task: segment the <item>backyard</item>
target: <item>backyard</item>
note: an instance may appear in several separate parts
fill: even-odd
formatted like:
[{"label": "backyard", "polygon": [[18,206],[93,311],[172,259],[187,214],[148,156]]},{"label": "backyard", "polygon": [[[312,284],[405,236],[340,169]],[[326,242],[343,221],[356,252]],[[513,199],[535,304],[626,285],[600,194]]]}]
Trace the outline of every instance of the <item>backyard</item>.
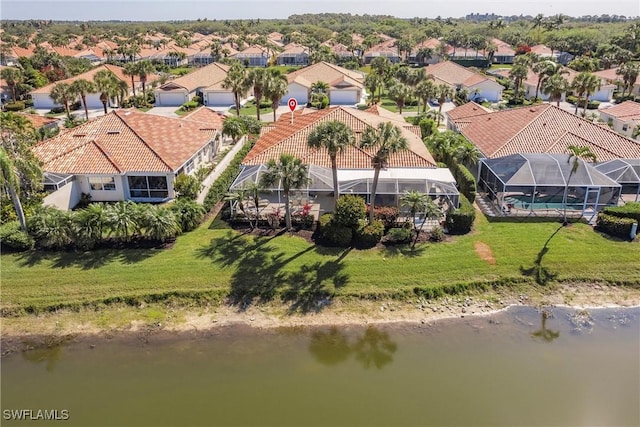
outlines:
[{"label": "backyard", "polygon": [[451,237],[441,243],[420,243],[412,251],[409,246],[391,246],[386,248],[363,250],[319,247],[299,237],[282,234],[260,237],[242,235],[216,220],[180,237],[170,249],[142,249],[100,250],[86,253],[37,251],[2,255],[2,311],[4,316],[51,311],[60,308],[105,308],[107,304],[122,303],[136,306],[145,302],[169,301],[191,305],[216,303],[228,297],[231,304],[241,308],[269,301],[282,302],[295,312],[307,312],[316,306],[318,300],[337,298],[400,298],[412,295],[432,296],[496,286],[551,284],[556,282],[595,283],[640,286],[640,245],[604,237],[585,224],[575,224],[563,228],[556,222],[519,223],[515,222],[489,222],[481,215],[476,221],[475,230],[468,235]]}]

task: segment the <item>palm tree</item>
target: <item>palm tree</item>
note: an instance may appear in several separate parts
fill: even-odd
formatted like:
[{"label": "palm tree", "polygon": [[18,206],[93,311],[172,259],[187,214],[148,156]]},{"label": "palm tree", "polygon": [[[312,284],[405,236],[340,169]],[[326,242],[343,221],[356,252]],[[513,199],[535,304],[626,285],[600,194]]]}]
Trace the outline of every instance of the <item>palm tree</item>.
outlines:
[{"label": "palm tree", "polygon": [[481,155],[479,149],[472,143],[466,140],[455,148],[454,156],[456,161],[460,164],[465,165],[476,165]]},{"label": "palm tree", "polygon": [[300,188],[307,185],[309,181],[308,174],[308,167],[301,162],[303,161],[290,154],[283,153],[278,160],[271,159],[266,163],[267,169],[260,177],[260,186],[267,188],[280,183],[285,199],[285,221],[287,231],[291,229],[291,210],[289,200],[291,190]]},{"label": "palm tree", "polygon": [[96,92],[96,88],[94,84],[88,80],[82,79],[78,79],[71,83],[70,87],[71,93],[80,96],[85,112],[85,117],[88,121],[88,109],[86,99],[87,94]]},{"label": "palm tree", "polygon": [[365,76],[364,84],[367,90],[371,95],[371,103],[376,103],[376,92],[380,93],[382,91],[378,89],[381,88],[383,83],[383,78],[379,75],[374,73],[370,73]]},{"label": "palm tree", "polygon": [[233,92],[236,110],[236,114],[240,116],[240,101],[243,96],[245,96],[251,85],[246,75],[246,71],[242,64],[238,62],[234,62],[231,66],[222,84],[222,88],[229,89]]},{"label": "palm tree", "polygon": [[222,130],[222,134],[230,137],[235,145],[241,137],[246,134],[246,129],[244,123],[239,116],[234,117],[228,117],[224,119]]},{"label": "palm tree", "polygon": [[637,79],[640,72],[640,64],[636,62],[627,62],[622,64],[616,72],[616,74],[622,76],[624,84],[623,89],[622,96],[624,97],[627,88],[629,89],[629,93],[631,94],[634,84]]},{"label": "palm tree", "polygon": [[555,74],[545,79],[541,86],[541,90],[543,94],[548,94],[552,100],[556,101],[558,108],[563,95],[565,93],[566,93],[570,86],[568,81],[563,75],[559,74]]},{"label": "palm tree", "polygon": [[97,72],[94,76],[94,83],[99,93],[100,91],[100,99],[103,105],[104,113],[107,114],[107,104],[109,100],[113,98],[117,95],[118,91],[118,83],[120,80],[116,77],[114,73],[109,70],[105,69]]},{"label": "palm tree", "polygon": [[428,101],[435,96],[436,90],[436,86],[432,81],[428,80],[424,80],[417,85],[415,91],[416,96],[423,102],[424,107],[423,112],[426,113],[428,106]]},{"label": "palm tree", "polygon": [[539,41],[540,39],[540,32],[545,23],[545,19],[543,14],[538,14],[532,21],[532,29],[537,29],[537,35],[536,40]]},{"label": "palm tree", "polygon": [[284,94],[286,94],[288,90],[288,82],[286,76],[281,74],[280,70],[273,68],[275,69],[269,69],[268,75],[264,87],[264,96],[270,100],[273,113],[273,120],[276,121],[276,111]]},{"label": "palm tree", "polygon": [[27,200],[35,193],[40,191],[43,180],[43,175],[40,162],[33,153],[31,147],[35,142],[33,127],[23,118],[10,113],[0,113],[0,123],[2,130],[0,137],[2,141],[0,148],[0,186],[11,198],[17,218],[23,231],[27,231],[25,216],[22,203],[23,198]]},{"label": "palm tree", "polygon": [[321,81],[317,81],[311,84],[311,91],[312,93],[316,93],[327,94],[329,89],[329,85],[325,82]]},{"label": "palm tree", "polygon": [[571,163],[571,168],[564,192],[563,203],[564,207],[563,220],[563,225],[567,225],[567,200],[569,185],[572,176],[578,169],[580,164],[580,160],[589,160],[592,162],[596,162],[596,156],[588,146],[579,146],[571,145],[567,147],[569,154],[567,161],[567,163]]},{"label": "palm tree", "polygon": [[128,62],[123,68],[123,74],[131,77],[131,87],[133,91],[133,96],[136,97],[135,84],[134,78],[137,74],[137,64],[133,62]]},{"label": "palm tree", "polygon": [[402,110],[407,100],[411,99],[413,92],[410,86],[395,79],[394,80],[389,87],[388,94],[389,98],[395,101],[400,114],[402,114]]},{"label": "palm tree", "polygon": [[183,232],[194,230],[202,221],[206,213],[206,209],[195,201],[186,199],[178,199],[171,205],[171,209],[175,212]]},{"label": "palm tree", "polygon": [[586,115],[586,111],[590,94],[591,94],[600,89],[601,85],[601,81],[599,77],[590,72],[585,71],[578,74],[574,79],[571,86],[576,92],[578,96],[576,103],[574,115],[577,114],[580,101],[584,95],[584,110],[583,115]]},{"label": "palm tree", "polygon": [[105,226],[109,233],[125,241],[129,241],[135,231],[139,228],[138,217],[139,217],[138,212],[134,203],[130,201],[122,201],[108,206],[105,210]]},{"label": "palm tree", "polygon": [[529,64],[522,61],[520,62],[514,62],[514,64],[509,72],[509,76],[514,80],[514,97],[516,100],[520,98],[520,87],[524,79],[527,77]]},{"label": "palm tree", "polygon": [[540,88],[545,79],[556,73],[557,75],[556,66],[562,66],[550,60],[543,60],[532,65],[532,71],[537,74],[538,78],[535,94],[534,101],[537,101]]},{"label": "palm tree", "polygon": [[182,231],[182,227],[178,221],[174,212],[168,208],[154,205],[148,205],[142,220],[146,235],[151,239],[162,242],[175,238]]},{"label": "palm tree", "polygon": [[51,99],[57,104],[62,104],[65,108],[67,116],[70,116],[70,112],[69,105],[77,96],[72,92],[70,84],[59,82],[54,85],[51,90],[50,95]]},{"label": "palm tree", "polygon": [[[256,182],[245,182],[242,186],[227,194],[224,199],[228,201],[237,202],[237,207],[247,218],[251,229],[257,228],[260,214],[259,209],[260,193],[262,189]],[[253,201],[253,211],[250,215],[246,210],[246,207],[243,202],[247,200]],[[251,214],[255,221],[255,225],[252,219]]]},{"label": "palm tree", "polygon": [[102,239],[106,221],[104,205],[101,203],[91,203],[86,208],[76,211],[74,223],[74,233],[76,237],[76,244],[80,247],[86,249],[91,249]]},{"label": "palm tree", "polygon": [[[412,247],[415,247],[420,233],[427,219],[437,219],[441,216],[441,211],[439,206],[435,204],[429,195],[425,193],[421,193],[415,190],[411,190],[404,193],[404,194],[400,199],[401,207],[408,208],[414,228],[414,239],[412,243]],[[425,221],[421,222],[420,227],[418,227],[415,221],[416,215],[421,212],[425,213]]]},{"label": "palm tree", "polygon": [[12,98],[13,102],[17,101],[17,86],[24,81],[24,76],[23,71],[19,69],[14,67],[5,67],[0,72],[0,77],[6,81],[7,86],[9,86],[12,92]]},{"label": "palm tree", "polygon": [[260,119],[260,107],[261,101],[264,95],[264,91],[265,87],[268,77],[268,73],[267,69],[263,68],[254,68],[249,72],[248,77],[250,83],[253,87],[253,91],[255,99],[256,107],[256,117],[259,122]]},{"label": "palm tree", "polygon": [[387,167],[390,155],[409,148],[407,139],[402,134],[402,130],[390,122],[379,123],[377,129],[369,126],[364,130],[361,138],[360,147],[367,149],[373,149],[377,151],[373,154],[372,163],[374,170],[374,176],[371,191],[369,221],[373,223],[374,217],[375,199],[380,170]]},{"label": "palm tree", "polygon": [[332,171],[334,195],[334,203],[337,203],[339,196],[339,186],[337,172],[337,157],[338,153],[342,153],[347,147],[355,144],[355,139],[352,130],[345,123],[335,120],[322,122],[311,131],[308,137],[307,143],[310,147],[318,149],[325,148],[330,158]]},{"label": "palm tree", "polygon": [[146,83],[148,79],[148,76],[152,74],[156,71],[155,67],[151,61],[147,60],[143,60],[136,63],[135,69],[136,73],[139,77],[142,85],[143,99],[144,105],[148,104],[147,103]]},{"label": "palm tree", "polygon": [[437,126],[439,126],[441,118],[442,117],[441,112],[443,105],[446,100],[451,98],[454,94],[453,89],[449,85],[445,84],[440,84],[436,86],[435,92],[435,96],[439,103],[437,123]]}]

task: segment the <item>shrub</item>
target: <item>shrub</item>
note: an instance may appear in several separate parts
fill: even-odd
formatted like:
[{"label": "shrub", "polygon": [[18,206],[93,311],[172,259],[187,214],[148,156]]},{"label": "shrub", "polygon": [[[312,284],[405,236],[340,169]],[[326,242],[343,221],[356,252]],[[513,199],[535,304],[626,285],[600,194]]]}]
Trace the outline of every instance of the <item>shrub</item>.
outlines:
[{"label": "shrub", "polygon": [[318,223],[318,228],[320,232],[322,232],[328,227],[332,220],[333,216],[333,215],[329,213],[326,213],[321,216],[320,217]]},{"label": "shrub", "polygon": [[445,234],[443,228],[439,226],[435,226],[431,231],[429,236],[429,240],[433,242],[440,242],[444,240],[445,236]]},{"label": "shrub", "polygon": [[349,227],[344,226],[337,224],[332,220],[329,224],[324,227],[322,233],[322,237],[328,244],[340,247],[349,247],[353,238],[353,229]]},{"label": "shrub", "polygon": [[359,221],[366,218],[367,209],[364,201],[361,197],[353,195],[343,195],[338,198],[334,214],[334,220],[336,224],[352,228],[357,228],[359,225]]},{"label": "shrub", "polygon": [[460,194],[460,207],[456,209],[449,209],[446,216],[446,224],[450,234],[466,234],[471,230],[475,217],[475,210],[473,206],[463,194]]},{"label": "shrub", "polygon": [[313,226],[314,218],[310,212],[311,208],[311,205],[305,204],[302,209],[302,210],[292,215],[292,223],[297,226],[304,229],[309,229]]},{"label": "shrub", "polygon": [[471,200],[475,200],[476,194],[476,182],[474,177],[472,173],[465,166],[461,164],[457,164],[452,170],[459,185],[460,191],[467,199]]},{"label": "shrub", "polygon": [[630,238],[631,231],[633,224],[637,224],[637,221],[631,218],[627,218],[610,215],[604,213],[600,213],[597,218],[596,227],[598,230],[610,235],[622,238]]},{"label": "shrub", "polygon": [[183,232],[194,230],[203,220],[206,212],[203,206],[192,200],[186,199],[179,199],[171,205],[171,209],[175,212],[177,221],[180,225]]},{"label": "shrub", "polygon": [[253,145],[254,140],[250,140],[238,152],[228,166],[213,183],[210,187],[203,204],[205,209],[209,211],[220,201],[223,199],[233,181],[239,173],[241,162],[247,154]]},{"label": "shrub", "polygon": [[54,114],[56,114],[65,113],[66,111],[64,106],[58,106],[51,108],[51,109],[49,113]]},{"label": "shrub", "polygon": [[22,101],[17,101],[5,104],[5,110],[9,112],[20,111],[25,109],[25,103]]},{"label": "shrub", "polygon": [[23,231],[22,231],[18,222],[17,221],[13,221],[0,226],[0,247],[4,252],[8,248],[17,251],[25,251],[34,248],[34,242],[33,238]]},{"label": "shrub", "polygon": [[369,224],[365,220],[361,220],[359,226],[356,230],[355,235],[356,242],[360,248],[361,247],[366,248],[375,246],[383,237],[385,228],[383,222],[378,220],[375,220]]},{"label": "shrub", "polygon": [[437,127],[437,123],[435,120],[428,118],[422,118],[419,122],[418,124],[421,130],[421,134],[423,138],[427,137],[434,134],[438,131]]},{"label": "shrub", "polygon": [[[374,209],[374,219],[378,220],[383,222],[385,229],[388,229],[395,226],[399,213],[398,208],[391,206],[376,206]],[[370,206],[367,206],[367,217],[370,211]]]},{"label": "shrub", "polygon": [[387,236],[387,240],[392,243],[401,243],[408,242],[411,237],[411,229],[404,227],[394,228],[389,229]]},{"label": "shrub", "polygon": [[189,101],[182,104],[181,109],[183,111],[189,111],[194,109],[198,107],[198,102],[194,101]]},{"label": "shrub", "polygon": [[176,177],[174,184],[174,189],[177,194],[177,198],[180,199],[197,200],[198,194],[202,188],[200,181],[194,176],[185,174],[181,174]]},{"label": "shrub", "polygon": [[322,93],[315,93],[311,95],[310,103],[310,107],[318,109],[322,109],[326,108],[329,104],[329,99],[327,95]]},{"label": "shrub", "polygon": [[624,218],[630,218],[635,220],[640,223],[640,202],[628,202],[624,206],[614,207],[606,207],[603,211],[605,214],[617,217]]},{"label": "shrub", "polygon": [[39,247],[50,249],[60,249],[65,247],[72,242],[73,237],[71,216],[69,212],[59,210],[55,208],[46,206],[41,208],[33,215],[27,218],[27,227],[31,236],[32,236]]},{"label": "shrub", "polygon": [[202,105],[202,98],[200,96],[196,95],[191,100],[191,102],[194,102],[198,105]]}]

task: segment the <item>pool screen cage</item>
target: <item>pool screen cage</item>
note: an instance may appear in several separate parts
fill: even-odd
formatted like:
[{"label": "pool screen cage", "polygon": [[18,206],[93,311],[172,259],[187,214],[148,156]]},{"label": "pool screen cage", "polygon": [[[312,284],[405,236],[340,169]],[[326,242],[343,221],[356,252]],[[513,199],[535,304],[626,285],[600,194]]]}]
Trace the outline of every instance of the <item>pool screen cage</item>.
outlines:
[{"label": "pool screen cage", "polygon": [[[455,185],[455,181],[449,170],[445,168],[397,168],[384,170],[380,172],[376,194],[376,205],[399,206],[399,197],[407,191],[415,190],[419,192],[429,194],[432,198],[457,208],[459,204],[459,192]],[[367,201],[372,189],[373,175],[373,170],[363,169],[338,170],[339,194],[351,194],[362,195]],[[313,165],[309,165],[308,170],[309,183],[306,188],[295,190],[312,199],[319,194],[333,193],[332,169]],[[261,174],[267,170],[266,165],[245,165],[231,186],[231,191],[241,188],[248,183],[259,183]],[[277,204],[283,200],[281,181],[269,188],[263,190],[277,197]]]},{"label": "pool screen cage", "polygon": [[621,185],[622,196],[625,202],[630,201],[640,201],[640,159],[616,159],[606,162],[600,163],[595,166],[596,169]]},{"label": "pool screen cage", "polygon": [[566,200],[566,209],[576,212],[581,212],[583,216],[588,212],[593,213],[605,206],[616,205],[621,193],[621,186],[614,180],[596,169],[593,165],[578,159],[578,169],[571,174],[574,159],[564,154],[515,154],[495,159],[481,159],[479,167],[479,187],[481,191],[486,192],[488,197],[496,203],[499,210],[510,213],[513,208],[533,212],[543,210],[559,212],[564,209]]}]

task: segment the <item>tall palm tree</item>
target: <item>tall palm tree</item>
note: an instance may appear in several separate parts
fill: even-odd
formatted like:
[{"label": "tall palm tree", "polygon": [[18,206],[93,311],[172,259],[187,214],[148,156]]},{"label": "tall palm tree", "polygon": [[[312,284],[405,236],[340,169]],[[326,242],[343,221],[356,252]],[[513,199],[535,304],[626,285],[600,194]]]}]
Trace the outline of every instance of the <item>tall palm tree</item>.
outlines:
[{"label": "tall palm tree", "polygon": [[402,110],[405,104],[413,95],[413,91],[409,85],[403,83],[396,79],[394,79],[391,84],[389,88],[388,93],[389,98],[395,101],[397,107],[400,114],[402,114]]},{"label": "tall palm tree", "polygon": [[391,122],[379,123],[377,129],[369,126],[363,132],[360,143],[361,148],[376,150],[372,159],[372,165],[374,169],[374,177],[372,185],[369,217],[369,221],[373,223],[374,217],[375,200],[379,176],[381,169],[386,168],[391,154],[408,149],[409,147],[407,139],[403,136],[401,130]]},{"label": "tall palm tree", "polygon": [[559,74],[555,74],[545,79],[541,85],[541,89],[542,93],[549,95],[551,100],[555,101],[558,108],[563,95],[566,93],[570,86],[568,81],[563,75]]},{"label": "tall palm tree", "polygon": [[416,96],[422,101],[424,106],[422,111],[426,113],[428,106],[428,101],[435,96],[436,92],[436,86],[432,81],[428,80],[424,80],[417,85],[415,91]]},{"label": "tall palm tree", "polygon": [[455,149],[454,155],[455,159],[459,164],[466,165],[476,165],[481,155],[479,149],[472,143],[466,140],[460,143]]},{"label": "tall palm tree", "polygon": [[637,79],[640,72],[640,64],[637,62],[627,62],[622,64],[616,72],[616,74],[622,76],[624,84],[622,94],[623,98],[628,87],[630,95],[632,91],[634,84]]},{"label": "tall palm tree", "polygon": [[303,164],[301,159],[289,154],[283,152],[278,160],[271,159],[266,163],[267,169],[260,177],[260,186],[267,188],[280,183],[285,199],[285,221],[287,230],[291,230],[291,209],[289,201],[290,197],[290,190],[297,189],[307,185],[309,181],[307,165]]},{"label": "tall palm tree", "polygon": [[590,72],[585,71],[578,74],[574,79],[571,86],[577,94],[578,98],[576,102],[575,110],[574,114],[577,114],[580,101],[584,96],[584,108],[583,115],[586,115],[586,111],[588,103],[589,96],[596,91],[600,89],[601,85],[601,81],[599,77]]},{"label": "tall palm tree", "polygon": [[[525,78],[527,77],[529,64],[528,64],[523,61],[518,62],[514,62],[514,64],[509,72],[509,76],[514,80],[514,96],[517,100],[520,96],[520,88]],[[519,57],[523,57],[522,55]]]},{"label": "tall palm tree", "polygon": [[135,97],[136,95],[135,84],[134,78],[137,74],[137,64],[133,62],[129,62],[123,67],[123,71],[124,75],[132,77],[131,78],[131,87],[133,91],[133,96]]},{"label": "tall palm tree", "polygon": [[0,77],[6,81],[7,86],[9,86],[12,92],[12,98],[13,102],[17,101],[17,86],[23,82],[25,77],[23,73],[20,69],[13,67],[4,67],[0,72]]},{"label": "tall palm tree", "polygon": [[311,84],[311,92],[314,93],[318,93],[327,94],[329,89],[329,85],[325,82],[319,80]]},{"label": "tall palm tree", "polygon": [[76,95],[80,97],[85,111],[85,117],[88,121],[88,109],[86,99],[87,95],[96,91],[95,85],[91,82],[87,80],[83,79],[78,79],[71,83],[70,88],[71,92]]},{"label": "tall palm tree", "polygon": [[103,105],[104,113],[107,114],[107,103],[118,94],[118,82],[120,81],[111,70],[104,69],[97,72],[94,76],[93,81],[100,95],[100,100]]},{"label": "tall palm tree", "polygon": [[259,68],[253,68],[248,74],[248,79],[253,87],[253,91],[255,99],[256,107],[256,117],[259,122],[260,119],[260,107],[261,101],[264,95],[264,91],[265,87],[268,77],[268,73],[267,69],[258,67]]},{"label": "tall palm tree", "polygon": [[453,89],[449,85],[445,84],[440,84],[436,86],[435,92],[435,96],[439,103],[437,123],[437,126],[439,126],[442,115],[441,113],[443,105],[446,101],[446,100],[451,98],[454,94]]},{"label": "tall palm tree", "polygon": [[72,92],[70,84],[59,82],[54,85],[51,90],[49,95],[52,100],[57,104],[62,104],[65,108],[67,116],[70,116],[69,104],[76,99],[76,95]]},{"label": "tall palm tree", "polygon": [[273,113],[273,120],[276,121],[276,111],[284,94],[286,94],[288,90],[288,84],[286,76],[281,74],[280,70],[273,68],[275,69],[269,69],[268,75],[264,87],[264,96],[270,100]]},{"label": "tall palm tree", "polygon": [[243,65],[238,62],[234,62],[231,66],[222,84],[223,88],[231,90],[234,96],[234,100],[236,109],[236,114],[240,116],[240,104],[241,98],[245,96],[251,85],[247,78],[246,71]]},{"label": "tall palm tree", "polygon": [[556,66],[562,67],[560,65],[551,60],[544,60],[535,63],[531,68],[533,72],[537,74],[538,80],[535,93],[534,101],[537,101],[540,88],[545,79],[549,77],[554,74],[557,74],[556,70]]},{"label": "tall palm tree", "polygon": [[136,63],[135,69],[136,73],[139,77],[142,85],[142,89],[144,101],[145,106],[147,102],[146,99],[146,83],[148,79],[149,75],[153,74],[156,70],[154,65],[151,61],[147,60],[143,60]]},{"label": "tall palm tree", "polygon": [[32,125],[23,118],[10,113],[0,113],[0,123],[2,130],[0,136],[2,143],[0,147],[0,186],[11,198],[21,229],[26,232],[27,228],[22,202],[23,199],[27,199],[42,188],[43,176],[40,161],[34,156],[31,146],[36,142]]},{"label": "tall palm tree", "polygon": [[567,163],[571,163],[571,168],[564,192],[563,203],[564,208],[563,217],[563,224],[567,226],[567,199],[569,186],[572,176],[578,169],[580,164],[580,160],[589,160],[592,162],[596,162],[596,155],[586,146],[579,146],[571,145],[567,147],[569,154],[567,161]]},{"label": "tall palm tree", "polygon": [[383,84],[383,78],[379,75],[374,73],[370,73],[365,76],[364,84],[367,90],[371,95],[371,103],[376,103],[376,92],[381,93],[380,87],[381,88]]},{"label": "tall palm tree", "polygon": [[335,120],[320,123],[310,132],[307,142],[310,147],[320,149],[325,148],[330,158],[332,171],[334,195],[334,203],[337,203],[339,196],[339,186],[337,172],[337,157],[338,153],[342,153],[347,147],[355,144],[355,138],[351,129],[345,123]]}]

